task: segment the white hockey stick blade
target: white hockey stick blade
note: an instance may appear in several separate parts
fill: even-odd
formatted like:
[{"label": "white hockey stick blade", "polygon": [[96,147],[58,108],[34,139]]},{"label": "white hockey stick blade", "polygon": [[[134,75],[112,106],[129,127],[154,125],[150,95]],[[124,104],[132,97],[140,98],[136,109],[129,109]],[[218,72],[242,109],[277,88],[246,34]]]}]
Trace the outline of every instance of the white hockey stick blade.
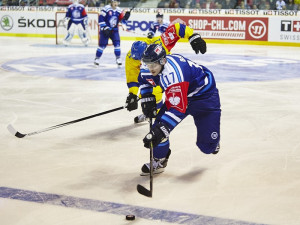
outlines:
[{"label": "white hockey stick blade", "polygon": [[25,134],[22,134],[15,130],[15,129],[10,123],[7,127],[8,131],[13,135],[19,138],[22,138],[26,136]]}]

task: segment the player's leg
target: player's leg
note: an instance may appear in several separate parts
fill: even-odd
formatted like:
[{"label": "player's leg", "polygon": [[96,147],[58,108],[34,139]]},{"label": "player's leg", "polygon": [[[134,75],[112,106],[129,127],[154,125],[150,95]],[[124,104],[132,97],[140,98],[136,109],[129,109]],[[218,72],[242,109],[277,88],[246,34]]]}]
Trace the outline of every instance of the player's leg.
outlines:
[{"label": "player's leg", "polygon": [[100,57],[102,56],[103,52],[106,47],[107,46],[109,37],[105,36],[103,31],[100,31],[99,45],[96,51],[96,58],[95,56],[94,64],[98,66],[99,65]]},{"label": "player's leg", "polygon": [[[155,147],[153,149],[153,155],[154,159],[153,164],[153,173],[156,174],[164,172],[164,170],[167,165],[169,157],[171,153],[171,151],[169,147],[170,146],[169,139],[167,139],[163,141]],[[142,171],[141,175],[143,176],[151,174],[150,173],[150,163],[145,163],[142,167],[141,169]],[[166,106],[164,105],[163,105],[160,110],[160,111],[157,116],[153,125],[154,126],[161,121],[159,120],[166,110]]]},{"label": "player's leg", "polygon": [[116,64],[119,66],[123,65],[122,64],[120,56],[121,54],[120,39],[119,32],[114,30],[112,34],[112,38],[111,39],[113,43],[114,47],[114,53],[116,57]]},{"label": "player's leg", "polygon": [[68,45],[69,45],[74,35],[76,27],[76,23],[75,25],[71,20],[68,21],[67,30],[67,34],[64,39],[63,42],[63,44],[67,46]]},{"label": "player's leg", "polygon": [[221,116],[220,101],[219,96],[217,88],[213,95],[208,98],[204,99],[194,100],[190,101],[187,113],[191,114],[194,118],[194,122],[197,128],[197,145],[202,152],[206,154],[214,154],[218,153],[220,145],[219,146],[220,138],[220,120]]},{"label": "player's leg", "polygon": [[83,24],[83,20],[82,22],[78,24],[78,34],[81,39],[82,43],[86,46],[88,46],[89,40],[87,36],[87,35],[84,23]]}]

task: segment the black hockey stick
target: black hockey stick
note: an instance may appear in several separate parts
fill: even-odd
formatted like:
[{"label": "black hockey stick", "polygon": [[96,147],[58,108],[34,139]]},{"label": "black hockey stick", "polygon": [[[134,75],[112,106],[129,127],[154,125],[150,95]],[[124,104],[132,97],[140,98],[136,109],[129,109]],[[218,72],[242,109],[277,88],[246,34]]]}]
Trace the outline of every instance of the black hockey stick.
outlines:
[{"label": "black hockey stick", "polygon": [[[141,194],[147,197],[152,197],[153,193],[153,145],[151,141],[150,144],[150,190],[149,190],[143,186],[139,184],[137,186],[137,191]],[[150,118],[149,121],[150,126],[150,130],[151,132],[152,124],[152,118]],[[152,135],[150,132],[148,135],[151,135],[148,139],[152,139]]]},{"label": "black hockey stick", "polygon": [[106,114],[126,108],[123,106],[121,107],[120,107],[102,112],[97,114],[92,115],[78,119],[64,123],[49,127],[44,129],[29,133],[25,134],[18,132],[10,123],[7,127],[8,131],[15,136],[19,138],[22,138],[26,136],[29,136],[37,134],[51,130],[62,127],[72,124],[89,119]]},{"label": "black hockey stick", "polygon": [[135,2],[134,3],[131,9],[130,10],[130,14],[132,10],[136,7],[139,2],[139,1]]}]

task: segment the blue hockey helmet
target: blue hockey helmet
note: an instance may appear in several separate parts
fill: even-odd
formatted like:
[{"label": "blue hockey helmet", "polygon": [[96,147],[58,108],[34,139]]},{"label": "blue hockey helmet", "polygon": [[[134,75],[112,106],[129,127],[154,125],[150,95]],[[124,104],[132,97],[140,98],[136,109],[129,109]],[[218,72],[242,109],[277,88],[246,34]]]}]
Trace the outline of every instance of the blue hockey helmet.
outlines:
[{"label": "blue hockey helmet", "polygon": [[147,47],[147,48],[144,52],[142,57],[142,61],[147,64],[154,63],[158,63],[162,65],[163,63],[163,61],[162,61],[166,56],[166,52],[162,45],[156,44],[152,44]]},{"label": "blue hockey helmet", "polygon": [[141,41],[136,41],[132,44],[131,51],[131,55],[133,59],[137,60],[141,60],[143,53],[147,47],[147,44],[145,42]]}]

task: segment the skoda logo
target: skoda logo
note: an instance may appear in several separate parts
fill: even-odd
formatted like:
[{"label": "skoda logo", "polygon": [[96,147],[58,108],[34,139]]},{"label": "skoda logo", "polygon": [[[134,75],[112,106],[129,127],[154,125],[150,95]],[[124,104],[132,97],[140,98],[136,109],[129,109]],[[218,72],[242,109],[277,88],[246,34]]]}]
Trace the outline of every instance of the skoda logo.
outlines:
[{"label": "skoda logo", "polygon": [[12,17],[11,17],[8,15],[4,15],[1,19],[1,26],[3,30],[8,31],[12,29],[13,25],[13,21]]}]

